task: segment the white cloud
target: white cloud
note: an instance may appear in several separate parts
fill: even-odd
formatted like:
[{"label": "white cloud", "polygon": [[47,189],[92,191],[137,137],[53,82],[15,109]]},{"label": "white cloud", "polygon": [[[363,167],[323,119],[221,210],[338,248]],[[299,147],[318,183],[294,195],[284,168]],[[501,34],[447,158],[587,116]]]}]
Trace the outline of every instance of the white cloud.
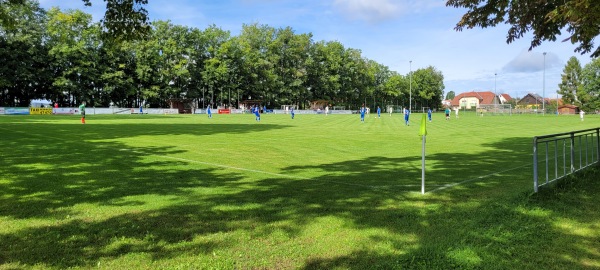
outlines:
[{"label": "white cloud", "polygon": [[334,6],[342,10],[344,14],[353,19],[366,20],[364,21],[375,22],[385,20],[394,17],[400,13],[400,6],[394,3],[390,0],[334,0]]},{"label": "white cloud", "polygon": [[344,15],[352,19],[362,20],[373,23],[392,19],[404,14],[411,13],[418,13],[426,11],[433,8],[443,7],[445,2],[440,0],[405,0],[401,1],[395,0],[333,0],[333,6],[338,9],[341,10]]},{"label": "white cloud", "polygon": [[509,73],[527,73],[543,71],[544,69],[556,66],[561,64],[559,57],[553,53],[546,53],[545,57],[543,52],[532,52],[527,50],[523,50],[523,51],[506,65],[503,67],[503,71]]}]

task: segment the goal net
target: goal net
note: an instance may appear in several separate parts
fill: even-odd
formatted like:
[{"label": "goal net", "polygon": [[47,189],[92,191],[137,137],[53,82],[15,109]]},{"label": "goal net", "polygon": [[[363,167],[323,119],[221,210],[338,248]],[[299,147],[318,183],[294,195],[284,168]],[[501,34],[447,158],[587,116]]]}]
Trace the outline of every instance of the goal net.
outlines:
[{"label": "goal net", "polygon": [[489,115],[512,115],[512,105],[510,104],[480,104],[478,109],[477,110],[477,111],[480,116]]},{"label": "goal net", "polygon": [[387,105],[385,109],[387,110],[384,112],[391,113],[398,113],[403,114],[403,107],[398,105]]},{"label": "goal net", "polygon": [[427,113],[430,108],[431,107],[422,107],[422,113]]},{"label": "goal net", "polygon": [[292,108],[295,110],[297,110],[297,105],[281,105],[281,110],[282,110],[287,113],[287,112],[292,110]]}]

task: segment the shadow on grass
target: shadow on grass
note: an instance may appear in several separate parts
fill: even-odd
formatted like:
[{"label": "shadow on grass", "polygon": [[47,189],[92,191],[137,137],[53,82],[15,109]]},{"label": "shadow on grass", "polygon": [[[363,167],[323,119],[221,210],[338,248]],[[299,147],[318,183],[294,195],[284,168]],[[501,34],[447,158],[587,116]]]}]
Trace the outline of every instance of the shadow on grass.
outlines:
[{"label": "shadow on grass", "polygon": [[[270,125],[207,125],[171,124],[167,125],[153,124],[119,125],[56,125],[39,125],[40,131],[30,127],[28,132],[7,132],[0,144],[3,154],[0,158],[0,174],[11,179],[9,183],[0,186],[0,215],[18,218],[41,217],[47,215],[49,210],[68,206],[78,203],[93,203],[110,201],[125,196],[145,194],[170,195],[185,195],[184,189],[201,186],[218,186],[230,181],[240,180],[241,176],[236,175],[232,177],[212,174],[217,169],[191,170],[173,170],[171,166],[186,165],[187,162],[175,160],[144,162],[141,157],[174,155],[186,152],[168,147],[133,147],[117,142],[98,142],[98,140],[105,140],[146,135],[182,135],[206,136],[223,133],[243,134],[282,128],[286,126]],[[9,131],[11,126],[3,126],[1,130]],[[50,126],[53,130],[46,130]]]},{"label": "shadow on grass", "polygon": [[[251,239],[264,238],[282,230],[290,238],[299,237],[304,229],[321,217],[332,216],[345,221],[348,229],[382,229],[392,235],[415,235],[416,243],[392,237],[371,236],[373,242],[388,243],[394,248],[382,253],[366,248],[357,248],[349,254],[314,254],[292,268],[318,269],[461,268],[585,268],[584,260],[599,261],[597,237],[577,235],[554,225],[554,219],[568,219],[583,223],[599,219],[598,211],[575,209],[578,204],[595,205],[599,199],[587,193],[571,194],[573,202],[547,205],[552,199],[531,197],[524,186],[531,186],[524,174],[530,168],[515,166],[515,155],[527,154],[528,138],[514,138],[483,146],[496,150],[491,153],[474,155],[446,153],[427,157],[433,165],[428,175],[428,186],[445,187],[465,179],[475,179],[449,189],[422,196],[408,192],[420,190],[420,157],[396,158],[376,157],[315,166],[298,166],[286,168],[286,173],[297,175],[320,170],[320,176],[309,179],[268,177],[249,183],[241,173],[224,172],[219,169],[193,169],[186,161],[166,160],[143,160],[145,155],[174,155],[182,152],[168,147],[142,147],[133,149],[117,142],[87,143],[70,143],[38,136],[15,136],[0,142],[0,149],[11,152],[2,155],[0,173],[10,181],[0,182],[0,217],[27,220],[44,219],[53,223],[15,229],[8,233],[0,233],[0,263],[16,263],[29,266],[40,265],[62,268],[95,266],[98,261],[141,252],[151,254],[153,260],[179,257],[190,253],[207,254],[219,249],[244,249],[245,244],[207,236],[222,233],[248,232]],[[122,136],[175,134],[207,135],[222,132],[241,134],[283,127],[264,125],[227,125],[214,129],[193,129],[185,125],[156,130],[157,125],[139,124],[115,129],[109,136],[101,129],[114,127],[86,125],[85,130],[61,125],[57,127],[90,140],[112,139]],[[72,219],[68,216],[83,215],[72,206],[88,204],[90,208],[117,206],[133,208],[102,218]],[[147,195],[166,201],[150,202],[143,199]],[[252,263],[240,262],[240,268],[253,268]],[[555,238],[572,240],[555,244]]]}]

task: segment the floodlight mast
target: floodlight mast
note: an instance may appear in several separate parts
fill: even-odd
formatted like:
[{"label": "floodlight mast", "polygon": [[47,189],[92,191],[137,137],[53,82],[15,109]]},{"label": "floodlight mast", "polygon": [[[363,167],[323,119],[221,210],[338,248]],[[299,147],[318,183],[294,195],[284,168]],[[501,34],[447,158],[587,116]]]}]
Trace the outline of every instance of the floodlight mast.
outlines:
[{"label": "floodlight mast", "polygon": [[412,112],[412,60],[410,60],[409,63],[409,112]]},{"label": "floodlight mast", "polygon": [[497,87],[496,89],[497,85],[496,83],[497,79],[496,80],[497,76],[497,73],[493,74],[495,75],[495,85],[494,92],[495,96],[494,100],[495,110],[495,114],[497,111],[497,101],[496,99],[498,98],[497,91]]},{"label": "floodlight mast", "polygon": [[543,97],[542,101],[543,111],[543,115],[545,115],[545,82],[546,64],[546,52],[543,52],[544,60],[543,80]]}]

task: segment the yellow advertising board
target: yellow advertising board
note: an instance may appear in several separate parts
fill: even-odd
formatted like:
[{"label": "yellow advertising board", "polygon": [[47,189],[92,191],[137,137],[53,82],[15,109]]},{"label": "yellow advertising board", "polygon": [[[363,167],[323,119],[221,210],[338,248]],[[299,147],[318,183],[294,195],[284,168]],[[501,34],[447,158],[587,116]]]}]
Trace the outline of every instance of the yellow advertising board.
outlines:
[{"label": "yellow advertising board", "polygon": [[30,115],[51,115],[52,113],[52,108],[30,108]]}]

